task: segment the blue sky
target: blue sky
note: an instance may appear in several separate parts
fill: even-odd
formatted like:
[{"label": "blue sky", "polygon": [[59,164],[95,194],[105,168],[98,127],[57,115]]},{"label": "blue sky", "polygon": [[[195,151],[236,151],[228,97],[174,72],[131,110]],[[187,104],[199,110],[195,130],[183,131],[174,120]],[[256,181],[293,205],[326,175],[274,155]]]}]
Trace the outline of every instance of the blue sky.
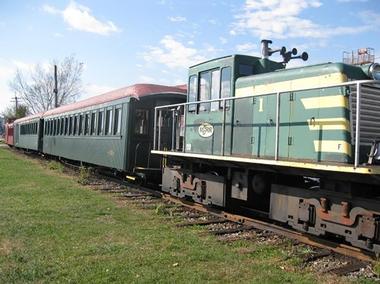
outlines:
[{"label": "blue sky", "polygon": [[[83,76],[84,91],[82,97],[96,95],[115,88],[143,82],[173,85],[186,82],[187,67],[204,60],[235,53],[258,55],[260,39],[265,38],[273,39],[274,46],[296,47],[301,51],[309,52],[309,64],[331,61],[341,61],[343,51],[349,51],[364,47],[374,47],[380,62],[380,0],[228,0],[196,0],[188,1],[182,0],[102,1],[98,0],[24,1],[0,0],[0,112],[9,104],[13,95],[8,88],[8,83],[17,68],[28,72],[37,62],[43,65],[54,59],[60,59],[72,54],[85,65]],[[296,66],[304,63],[295,61],[290,64]]]}]

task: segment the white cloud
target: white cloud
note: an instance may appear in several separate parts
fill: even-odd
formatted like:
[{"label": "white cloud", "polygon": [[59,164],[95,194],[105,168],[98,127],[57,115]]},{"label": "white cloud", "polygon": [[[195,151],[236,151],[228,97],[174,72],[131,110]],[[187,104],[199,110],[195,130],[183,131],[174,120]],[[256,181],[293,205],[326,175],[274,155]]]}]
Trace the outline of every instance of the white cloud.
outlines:
[{"label": "white cloud", "polygon": [[84,94],[81,98],[81,99],[90,97],[103,94],[116,89],[117,88],[106,85],[102,85],[87,83],[84,87]]},{"label": "white cloud", "polygon": [[11,103],[11,99],[15,95],[9,87],[9,83],[14,77],[17,69],[20,69],[22,71],[27,71],[35,65],[24,62],[20,60],[14,60],[4,59],[0,58],[0,113],[4,111]]},{"label": "white cloud", "polygon": [[175,68],[179,67],[186,68],[194,64],[204,61],[206,58],[200,54],[198,50],[194,48],[187,47],[182,43],[176,40],[170,35],[165,35],[160,41],[160,46],[150,46],[147,51],[142,54],[145,61],[148,62],[153,62],[163,64],[170,68]]},{"label": "white cloud", "polygon": [[76,30],[104,35],[108,35],[112,33],[118,32],[122,31],[111,21],[101,21],[91,14],[91,11],[88,7],[78,4],[72,0],[65,9],[61,11],[53,6],[47,5],[43,5],[42,10],[50,14],[56,15],[58,14],[62,16],[65,23],[71,28]]},{"label": "white cloud", "polygon": [[187,20],[185,17],[181,16],[171,16],[173,17],[168,17],[169,21],[174,22],[186,22]]},{"label": "white cloud", "polygon": [[310,64],[302,60],[298,59],[297,60],[293,60],[289,61],[286,65],[286,69],[300,67],[302,67],[307,65]]},{"label": "white cloud", "polygon": [[8,66],[0,66],[0,77],[2,82],[4,78],[7,78],[14,74],[15,69]]},{"label": "white cloud", "polygon": [[64,20],[71,28],[87,32],[96,33],[102,35],[108,35],[115,32],[119,32],[120,30],[112,21],[102,22],[97,19],[92,15],[91,16],[91,11],[88,7],[71,2],[63,11],[63,16]]},{"label": "white cloud", "polygon": [[257,51],[257,44],[249,43],[245,43],[243,44],[238,44],[235,48],[237,52],[252,52],[253,50]]},{"label": "white cloud", "polygon": [[332,27],[319,25],[311,20],[303,18],[299,15],[306,9],[321,7],[322,3],[316,0],[246,0],[242,13],[236,16],[236,22],[234,22],[230,33],[234,35],[242,33],[243,34],[249,32],[261,38],[277,38],[281,39],[290,38],[326,38],[346,34],[354,34],[369,30],[371,26],[366,26]]},{"label": "white cloud", "polygon": [[42,6],[42,10],[47,13],[55,15],[56,14],[60,14],[61,12],[60,10],[53,6],[46,4]]},{"label": "white cloud", "polygon": [[368,2],[368,0],[336,0],[341,3],[358,2]]},{"label": "white cloud", "polygon": [[219,37],[219,39],[221,43],[222,45],[223,43],[223,45],[227,43],[229,41],[224,37]]},{"label": "white cloud", "polygon": [[142,83],[147,83],[152,84],[157,83],[155,84],[160,83],[156,80],[157,79],[150,76],[144,75],[140,75],[138,80],[140,80],[137,82]]},{"label": "white cloud", "polygon": [[213,25],[217,25],[218,23],[219,22],[215,19],[211,19],[207,21],[209,22],[208,23],[212,24]]},{"label": "white cloud", "polygon": [[59,38],[63,37],[63,34],[57,32],[53,34],[54,37]]},{"label": "white cloud", "polygon": [[11,62],[13,66],[13,67],[17,68],[21,70],[29,70],[34,67],[32,66],[34,65],[18,60],[11,60]]},{"label": "white cloud", "polygon": [[[377,13],[371,10],[366,10],[359,12],[359,16],[362,21],[368,25],[370,25],[374,27],[378,27],[380,24],[380,13]],[[377,29],[376,29],[377,31],[379,30]]]}]

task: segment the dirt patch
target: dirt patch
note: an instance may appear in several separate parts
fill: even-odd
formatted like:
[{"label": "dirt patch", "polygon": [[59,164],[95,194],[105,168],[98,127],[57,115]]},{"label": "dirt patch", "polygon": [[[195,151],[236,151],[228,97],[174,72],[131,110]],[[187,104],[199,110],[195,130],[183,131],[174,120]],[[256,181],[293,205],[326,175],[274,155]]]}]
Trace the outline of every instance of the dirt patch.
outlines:
[{"label": "dirt patch", "polygon": [[115,223],[115,221],[112,215],[103,215],[105,216],[101,216],[97,217],[97,221],[98,221],[102,223],[106,223],[111,224]]},{"label": "dirt patch", "polygon": [[0,255],[5,256],[6,256],[10,255],[13,251],[20,249],[22,245],[18,241],[6,239],[2,240],[0,240]]}]

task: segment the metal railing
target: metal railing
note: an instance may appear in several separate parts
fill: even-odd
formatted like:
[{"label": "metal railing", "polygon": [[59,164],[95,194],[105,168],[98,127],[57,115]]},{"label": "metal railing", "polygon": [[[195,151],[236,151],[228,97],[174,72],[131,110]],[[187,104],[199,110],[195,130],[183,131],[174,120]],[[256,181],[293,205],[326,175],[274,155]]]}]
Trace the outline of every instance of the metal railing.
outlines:
[{"label": "metal railing", "polygon": [[[380,81],[372,80],[358,80],[338,84],[315,87],[311,88],[305,88],[286,90],[279,92],[262,93],[236,97],[231,97],[208,100],[192,102],[180,103],[176,104],[159,106],[155,107],[154,134],[153,150],[161,150],[160,143],[161,135],[162,113],[165,109],[173,112],[177,112],[182,108],[184,128],[183,141],[183,147],[182,151],[186,152],[186,121],[187,107],[191,105],[195,105],[215,102],[219,102],[219,105],[222,105],[222,122],[221,145],[221,155],[224,155],[226,116],[226,110],[230,108],[227,105],[227,101],[233,101],[261,96],[276,94],[276,108],[275,131],[275,153],[274,158],[277,162],[279,158],[279,140],[280,118],[280,98],[282,94],[298,92],[302,91],[319,90],[338,87],[355,87],[356,91],[356,108],[355,131],[355,137],[354,142],[355,146],[354,153],[354,168],[359,167],[360,139],[360,131],[361,121],[360,117],[361,107],[361,87],[364,85],[374,85],[375,87],[380,89]],[[159,124],[157,121],[157,114],[158,116]],[[380,103],[380,96],[379,98],[379,105]],[[173,118],[173,125],[175,122]],[[173,149],[173,144],[171,148]]]}]

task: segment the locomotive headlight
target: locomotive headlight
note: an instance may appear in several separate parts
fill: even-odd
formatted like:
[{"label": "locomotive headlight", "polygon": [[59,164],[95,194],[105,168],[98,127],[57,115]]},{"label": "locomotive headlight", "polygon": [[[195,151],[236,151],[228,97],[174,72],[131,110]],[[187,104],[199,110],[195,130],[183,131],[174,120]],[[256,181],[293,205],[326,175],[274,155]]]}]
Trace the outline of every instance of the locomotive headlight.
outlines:
[{"label": "locomotive headlight", "polygon": [[371,64],[368,71],[369,71],[369,74],[372,79],[376,80],[380,80],[380,64],[376,63],[372,63],[374,64]]}]

